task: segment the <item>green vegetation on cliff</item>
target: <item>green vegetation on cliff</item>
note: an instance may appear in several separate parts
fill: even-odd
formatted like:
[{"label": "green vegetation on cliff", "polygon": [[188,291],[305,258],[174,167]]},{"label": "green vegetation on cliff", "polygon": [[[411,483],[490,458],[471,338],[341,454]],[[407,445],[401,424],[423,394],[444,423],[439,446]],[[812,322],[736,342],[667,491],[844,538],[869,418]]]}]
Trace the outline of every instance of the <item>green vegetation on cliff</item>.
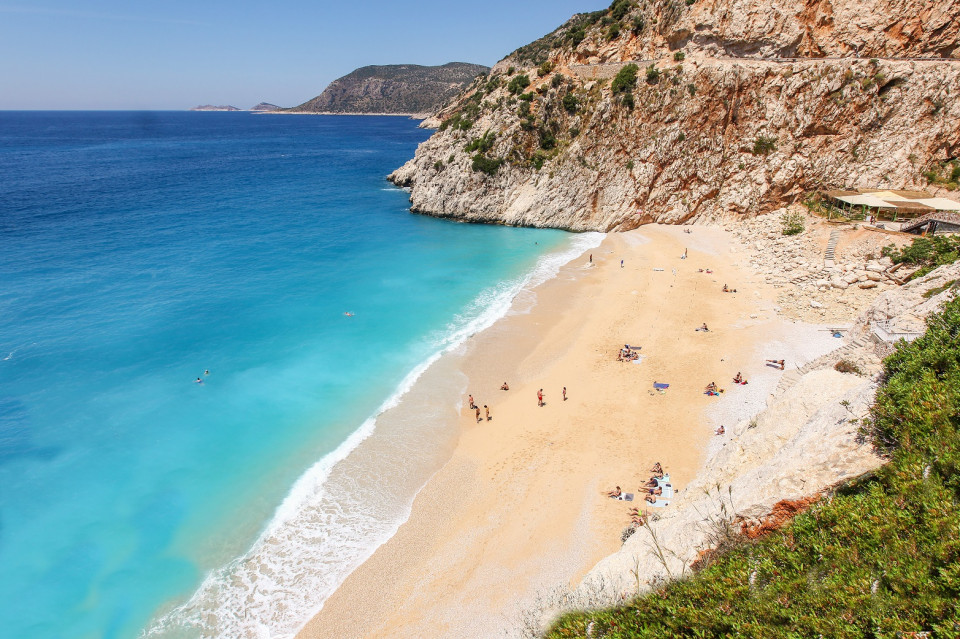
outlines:
[{"label": "green vegetation on cliff", "polygon": [[669,583],[619,608],[599,612],[571,614],[560,619],[548,635],[552,638],[729,637],[960,637],[960,300],[954,300],[928,319],[928,333],[910,345],[903,344],[884,363],[884,378],[870,417],[861,430],[891,461],[877,472],[844,485],[779,530],[757,541],[735,540],[728,552],[709,554],[690,578]]}]

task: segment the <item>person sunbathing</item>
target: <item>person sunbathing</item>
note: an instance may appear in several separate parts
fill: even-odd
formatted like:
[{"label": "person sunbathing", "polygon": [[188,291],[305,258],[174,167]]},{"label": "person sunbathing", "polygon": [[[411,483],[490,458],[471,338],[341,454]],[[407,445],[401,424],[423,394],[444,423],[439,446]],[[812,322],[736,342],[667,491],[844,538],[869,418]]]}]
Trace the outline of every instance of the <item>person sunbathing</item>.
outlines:
[{"label": "person sunbathing", "polygon": [[706,391],[709,392],[716,392],[717,390],[717,386],[715,382],[712,382],[706,386]]},{"label": "person sunbathing", "polygon": [[784,370],[785,362],[786,361],[782,359],[778,360],[767,359],[765,360],[768,364],[772,364],[775,368],[779,368],[780,370]]},{"label": "person sunbathing", "polygon": [[725,429],[723,425],[721,425],[716,431],[716,435],[722,435],[725,433]]},{"label": "person sunbathing", "polygon": [[734,383],[741,384],[743,381],[741,373],[738,371],[736,375],[733,379]]},{"label": "person sunbathing", "polygon": [[500,390],[508,391],[509,389],[509,387],[506,380],[500,388]]},{"label": "person sunbathing", "polygon": [[660,495],[662,494],[662,490],[661,486],[656,488],[652,488],[646,489],[649,494],[652,495]]},{"label": "person sunbathing", "polygon": [[706,323],[703,323],[701,327],[697,330],[699,330],[703,332],[707,332],[709,331],[708,327]]},{"label": "person sunbathing", "polygon": [[607,496],[613,498],[619,498],[622,494],[621,488],[620,486],[616,486],[614,490],[606,492]]},{"label": "person sunbathing", "polygon": [[656,462],[654,466],[651,471],[651,472],[658,473],[662,473],[662,468],[660,462]]},{"label": "person sunbathing", "polygon": [[645,495],[645,501],[650,502],[648,503],[654,504],[658,501],[656,497],[651,495],[647,495],[646,497]]}]

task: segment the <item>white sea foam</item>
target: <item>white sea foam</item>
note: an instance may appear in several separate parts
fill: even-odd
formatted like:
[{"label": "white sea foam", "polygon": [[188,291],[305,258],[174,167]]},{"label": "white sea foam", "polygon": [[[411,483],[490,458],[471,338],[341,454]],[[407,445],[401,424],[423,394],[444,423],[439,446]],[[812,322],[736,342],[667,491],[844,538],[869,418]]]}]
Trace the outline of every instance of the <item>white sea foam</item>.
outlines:
[{"label": "white sea foam", "polygon": [[[342,444],[307,470],[295,483],[256,542],[245,555],[210,573],[189,601],[155,621],[140,636],[147,638],[196,636],[241,639],[290,639],[322,607],[324,602],[346,577],[394,534],[409,515],[415,494],[396,496],[385,490],[362,489],[357,477],[350,477],[350,468],[340,465],[368,438],[375,433],[378,416],[398,405],[418,380],[442,355],[505,316],[518,294],[551,279],[566,262],[599,245],[605,235],[592,233],[575,236],[564,250],[543,256],[528,274],[483,291],[445,330],[433,337],[435,352],[407,375],[388,399]],[[375,467],[364,468],[364,473],[385,476],[408,458],[421,443],[411,440],[409,452],[401,449],[407,442],[397,441],[392,460],[379,460]],[[370,485],[391,485],[377,476]]]}]

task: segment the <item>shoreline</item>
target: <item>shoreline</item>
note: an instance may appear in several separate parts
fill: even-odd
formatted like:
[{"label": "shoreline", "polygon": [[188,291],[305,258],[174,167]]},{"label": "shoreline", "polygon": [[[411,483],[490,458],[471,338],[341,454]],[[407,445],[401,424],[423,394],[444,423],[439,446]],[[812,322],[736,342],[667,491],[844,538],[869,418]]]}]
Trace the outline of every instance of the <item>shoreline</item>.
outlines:
[{"label": "shoreline", "polygon": [[[654,461],[661,461],[681,491],[699,471],[712,440],[715,419],[728,419],[717,401],[702,395],[702,385],[734,375],[725,361],[745,360],[737,366],[749,377],[766,376],[772,381],[752,387],[757,392],[780,379],[757,366],[758,330],[775,342],[783,321],[772,310],[772,290],[731,259],[733,237],[718,228],[698,227],[684,235],[681,227],[648,226],[636,231],[608,236],[594,252],[593,269],[575,259],[533,291],[534,300],[515,300],[514,306],[532,305],[508,314],[461,346],[462,370],[479,405],[491,404],[493,421],[476,424],[472,411],[461,410],[458,439],[450,457],[418,493],[406,522],[334,591],[318,614],[297,635],[302,638],[329,636],[407,636],[428,633],[443,636],[489,636],[520,625],[522,614],[544,590],[578,581],[602,559],[620,548],[619,531],[628,522],[626,504],[599,495],[617,484],[634,493]],[[642,342],[646,359],[638,365],[616,362],[616,350],[625,342]],[[722,278],[751,285],[736,296],[721,294]],[[650,392],[650,380],[669,380],[674,386],[665,397]],[[731,329],[698,334],[693,329],[703,321]],[[548,405],[538,409],[534,393],[543,385]],[[503,378],[511,382],[509,394],[496,390]],[[568,386],[569,402],[560,400],[560,385]],[[685,246],[691,250],[688,261],[678,259]],[[696,272],[697,268],[715,268],[714,276]]]}]

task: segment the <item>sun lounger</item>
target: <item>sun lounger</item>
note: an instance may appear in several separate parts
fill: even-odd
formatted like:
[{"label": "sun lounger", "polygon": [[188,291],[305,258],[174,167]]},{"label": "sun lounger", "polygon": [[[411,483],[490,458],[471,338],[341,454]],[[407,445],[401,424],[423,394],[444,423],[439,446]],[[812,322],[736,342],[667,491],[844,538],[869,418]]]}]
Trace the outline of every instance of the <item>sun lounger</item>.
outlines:
[{"label": "sun lounger", "polygon": [[662,390],[669,388],[670,384],[666,383],[662,383],[654,382],[653,386],[655,389]]}]

